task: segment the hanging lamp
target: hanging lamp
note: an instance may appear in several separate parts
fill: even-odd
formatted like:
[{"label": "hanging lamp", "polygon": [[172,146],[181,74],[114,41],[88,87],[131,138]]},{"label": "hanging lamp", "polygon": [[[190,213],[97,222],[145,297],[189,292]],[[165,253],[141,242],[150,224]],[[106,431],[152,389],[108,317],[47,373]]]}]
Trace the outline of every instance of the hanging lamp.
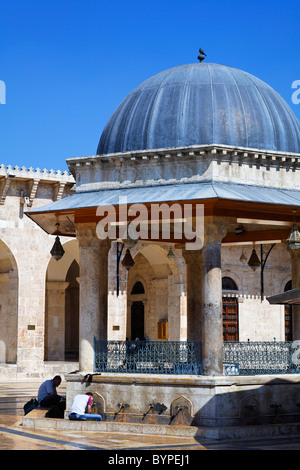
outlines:
[{"label": "hanging lamp", "polygon": [[170,246],[167,256],[167,258],[171,260],[175,258],[175,255],[171,247]]},{"label": "hanging lamp", "polygon": [[128,272],[134,265],[134,261],[132,257],[129,249],[127,249],[124,257],[122,261],[122,264],[126,269]]},{"label": "hanging lamp", "polygon": [[294,223],[291,230],[290,234],[287,240],[289,247],[292,250],[296,250],[300,248],[300,233],[298,227],[296,223]]},{"label": "hanging lamp", "polygon": [[50,253],[55,260],[57,261],[61,259],[65,252],[60,241],[60,239],[58,235],[60,234],[59,229],[59,223],[56,223],[56,231],[51,235],[57,235],[53,246],[50,252]]},{"label": "hanging lamp", "polygon": [[240,257],[239,260],[242,264],[246,264],[247,260],[247,258],[245,254],[244,249],[242,249],[242,252]]},{"label": "hanging lamp", "polygon": [[261,266],[261,261],[260,261],[256,252],[255,248],[253,248],[252,253],[248,262],[249,267],[254,271],[256,271],[257,268]]}]

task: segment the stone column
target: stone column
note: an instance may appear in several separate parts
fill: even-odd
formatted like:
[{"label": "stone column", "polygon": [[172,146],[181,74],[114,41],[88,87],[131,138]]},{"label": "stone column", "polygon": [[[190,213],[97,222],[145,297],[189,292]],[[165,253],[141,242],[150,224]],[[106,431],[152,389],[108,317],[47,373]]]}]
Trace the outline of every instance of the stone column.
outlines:
[{"label": "stone column", "polygon": [[101,240],[97,237],[96,230],[96,224],[90,223],[81,223],[76,225],[76,235],[79,243],[80,261],[80,294],[79,317],[79,367],[80,371],[92,372],[94,368],[94,338],[103,339],[107,339],[107,288],[108,252],[110,248],[110,241],[106,240]]},{"label": "stone column", "polygon": [[186,262],[186,271],[187,293],[187,341],[202,341],[202,320],[201,316],[202,306],[202,250],[183,250],[183,256]]},{"label": "stone column", "polygon": [[[300,249],[296,250],[292,250],[288,249],[291,257],[292,267],[292,288],[294,289],[300,287]],[[292,322],[293,334],[293,340],[300,340],[300,305],[294,305],[293,308]]]},{"label": "stone column", "polygon": [[210,217],[205,218],[205,232],[204,245],[202,249],[202,353],[203,375],[223,375],[223,342],[222,319],[222,285],[221,262],[221,242],[227,232],[224,222],[220,218]]},{"label": "stone column", "polygon": [[64,361],[65,357],[65,291],[69,284],[68,282],[51,281],[47,281],[46,286],[46,317],[45,324],[46,322],[45,347],[45,360],[57,360]]},{"label": "stone column", "polygon": [[103,340],[107,340],[108,328],[108,268],[109,264],[108,261],[109,257],[109,253],[111,246],[111,240],[100,240],[99,254],[100,258],[99,275],[99,294],[100,308],[99,312],[100,318],[99,320],[100,324],[100,329],[98,338]]}]

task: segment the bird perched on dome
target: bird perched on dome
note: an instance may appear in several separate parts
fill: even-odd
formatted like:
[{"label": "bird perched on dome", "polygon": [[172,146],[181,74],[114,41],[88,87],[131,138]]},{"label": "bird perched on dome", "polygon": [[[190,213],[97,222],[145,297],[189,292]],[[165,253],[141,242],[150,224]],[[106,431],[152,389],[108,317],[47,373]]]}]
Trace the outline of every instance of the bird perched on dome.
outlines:
[{"label": "bird perched on dome", "polygon": [[205,59],[206,55],[204,51],[203,51],[200,47],[199,52],[198,60],[201,62]]}]

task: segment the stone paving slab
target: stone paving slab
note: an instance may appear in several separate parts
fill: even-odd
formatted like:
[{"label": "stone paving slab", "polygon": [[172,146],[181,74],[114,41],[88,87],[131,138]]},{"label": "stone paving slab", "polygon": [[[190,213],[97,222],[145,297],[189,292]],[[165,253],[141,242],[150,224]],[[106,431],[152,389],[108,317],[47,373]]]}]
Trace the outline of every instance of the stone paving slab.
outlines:
[{"label": "stone paving slab", "polygon": [[250,426],[236,426],[219,428],[215,427],[174,426],[166,425],[145,424],[104,421],[100,422],[94,421],[74,421],[66,419],[45,418],[46,410],[35,409],[23,418],[23,426],[36,429],[61,430],[106,433],[114,433],[144,435],[154,435],[170,437],[181,437],[199,439],[240,439],[258,437],[264,438],[268,437],[293,436],[300,435],[300,423],[268,425]]}]

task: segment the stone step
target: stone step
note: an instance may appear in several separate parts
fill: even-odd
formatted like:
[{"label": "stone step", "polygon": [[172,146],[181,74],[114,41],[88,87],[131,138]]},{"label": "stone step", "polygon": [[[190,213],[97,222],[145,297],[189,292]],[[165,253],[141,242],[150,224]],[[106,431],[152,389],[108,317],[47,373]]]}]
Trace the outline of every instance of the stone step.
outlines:
[{"label": "stone step", "polygon": [[46,418],[45,415],[48,409],[35,409],[23,417],[23,427],[38,429],[65,430],[106,433],[113,433],[151,435],[158,435],[172,437],[189,437],[205,439],[233,439],[250,438],[284,436],[295,436],[300,435],[300,423],[295,423],[264,425],[220,427],[206,427],[166,425],[130,423],[107,421],[98,422],[96,421],[75,421],[67,419]]}]

